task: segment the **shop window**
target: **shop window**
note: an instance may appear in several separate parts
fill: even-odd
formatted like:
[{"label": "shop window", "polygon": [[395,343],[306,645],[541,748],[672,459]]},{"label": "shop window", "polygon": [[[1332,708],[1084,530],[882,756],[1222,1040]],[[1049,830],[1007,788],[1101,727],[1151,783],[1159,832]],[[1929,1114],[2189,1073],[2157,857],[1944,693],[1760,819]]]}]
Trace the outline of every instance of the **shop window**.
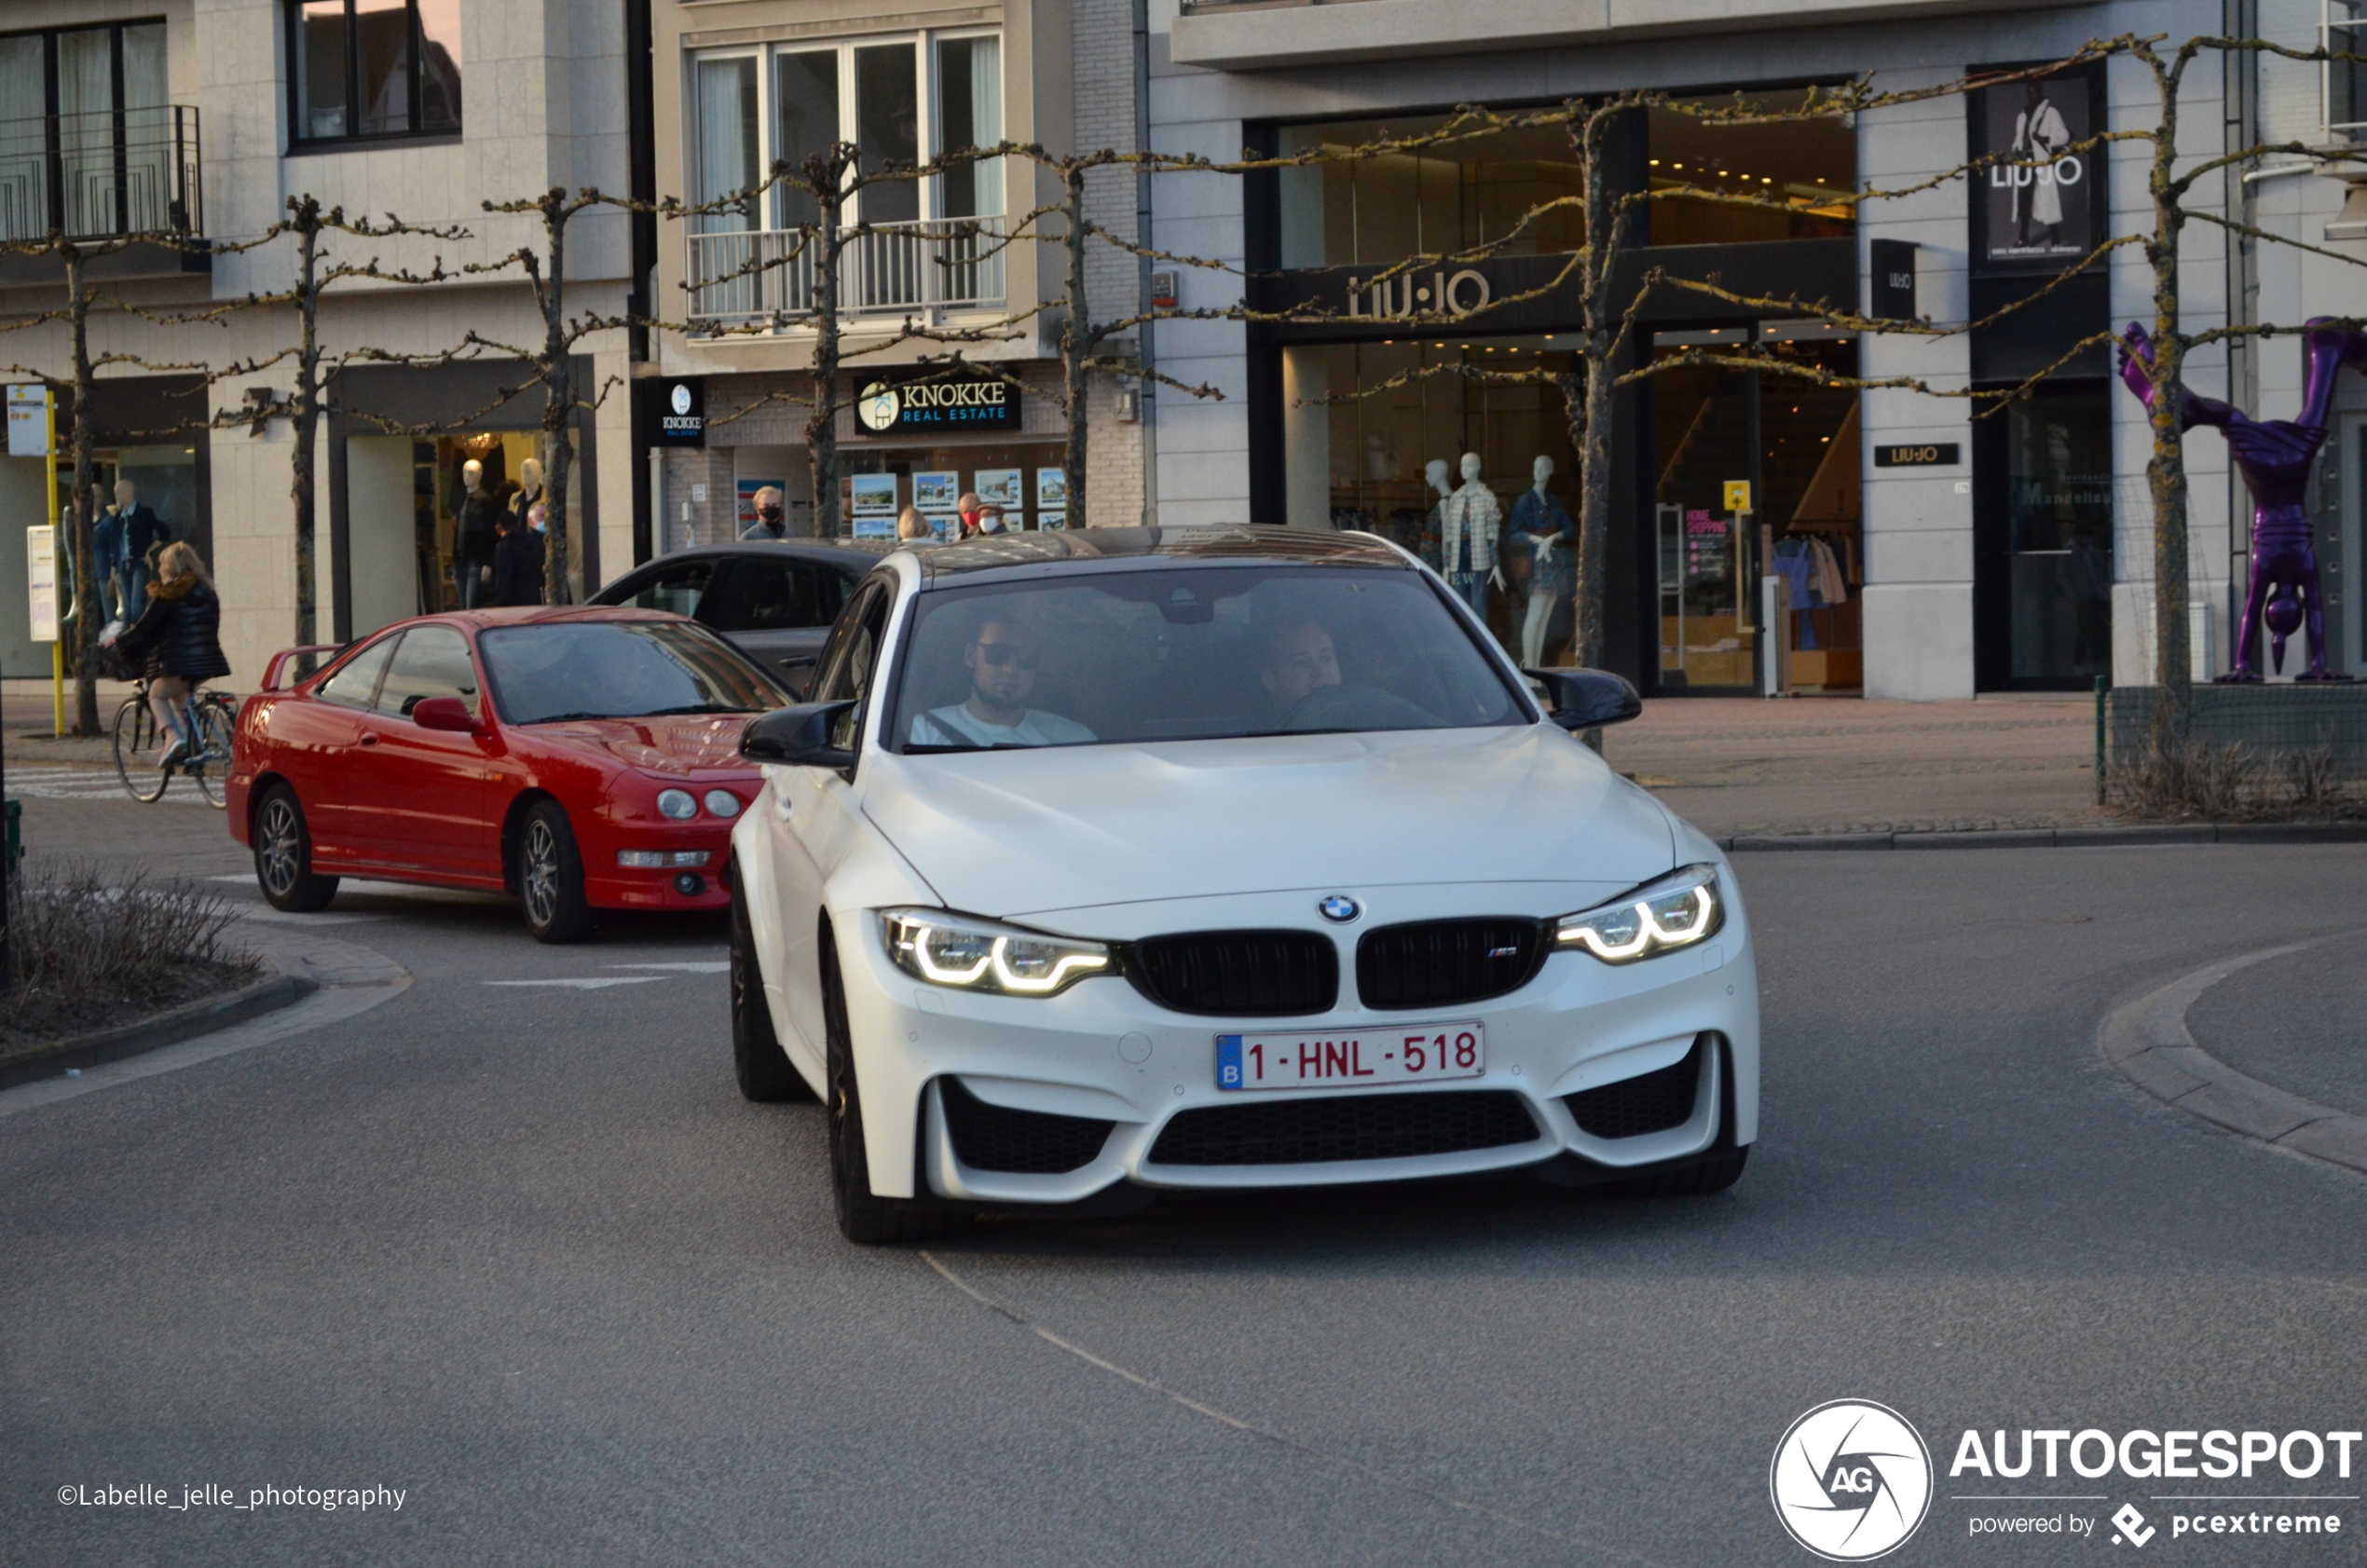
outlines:
[{"label": "shop window", "polygon": [[[1481,457],[1481,481],[1495,494],[1507,526],[1524,493],[1536,485],[1537,458],[1551,460],[1545,492],[1568,518],[1579,514],[1579,473],[1570,442],[1567,408],[1558,389],[1551,383],[1484,384],[1446,368],[1462,364],[1516,373],[1567,371],[1571,352],[1551,336],[1494,339],[1416,339],[1290,348],[1284,361],[1285,486],[1292,525],[1375,531],[1445,570],[1429,465],[1442,462],[1449,487],[1461,485],[1460,460],[1467,452]],[[1549,606],[1535,628],[1528,627],[1533,565],[1526,549],[1507,548],[1498,563],[1505,572],[1505,588],[1491,594],[1486,618],[1506,648],[1538,649],[1548,663],[1571,634],[1568,610]]]},{"label": "shop window", "polygon": [[[1691,197],[1659,195],[1650,205],[1650,242],[1655,245],[1747,242],[1849,236],[1854,232],[1854,209],[1846,199],[1856,188],[1855,129],[1847,118],[1725,126],[1674,108],[1654,108],[1648,112],[1648,170],[1650,186],[1656,194],[1689,187],[1780,203],[1777,207],[1734,205]],[[1744,102],[1755,108],[1776,112],[1800,106],[1808,96],[1805,90],[1756,94]],[[1688,101],[1688,106],[1705,110],[1732,107],[1737,101],[1730,97]]]},{"label": "shop window", "polygon": [[300,144],[457,134],[461,130],[461,76],[460,0],[291,0],[288,10],[294,110],[292,140]]},{"label": "shop window", "polygon": [[[1386,138],[1409,138],[1437,130],[1446,122],[1438,116],[1400,119],[1332,122],[1281,127],[1277,149],[1285,157],[1324,150],[1326,161],[1279,170],[1280,264],[1285,268],[1387,264],[1413,255],[1444,253],[1501,241],[1500,254],[1554,253],[1577,250],[1584,244],[1580,171],[1567,134],[1556,126],[1510,130],[1416,152],[1349,159],[1345,154]],[[1531,213],[1559,199],[1570,203],[1525,223]]]},{"label": "shop window", "polygon": [[[1737,373],[1708,365],[1672,364],[1651,378],[1652,515],[1658,580],[1660,678],[1664,689],[1749,689],[1758,684],[1761,640],[1772,632],[1784,643],[1795,689],[1849,691],[1862,688],[1862,457],[1856,392],[1775,372]],[[1764,355],[1838,376],[1857,374],[1857,346],[1848,334],[1816,322],[1790,322],[1669,331],[1655,334],[1655,357],[1666,363],[1697,349],[1732,349],[1754,338]],[[1761,626],[1756,583],[1769,574],[1785,579],[1788,607],[1775,627]],[[1747,486],[1748,504],[1737,506],[1736,484]]]}]

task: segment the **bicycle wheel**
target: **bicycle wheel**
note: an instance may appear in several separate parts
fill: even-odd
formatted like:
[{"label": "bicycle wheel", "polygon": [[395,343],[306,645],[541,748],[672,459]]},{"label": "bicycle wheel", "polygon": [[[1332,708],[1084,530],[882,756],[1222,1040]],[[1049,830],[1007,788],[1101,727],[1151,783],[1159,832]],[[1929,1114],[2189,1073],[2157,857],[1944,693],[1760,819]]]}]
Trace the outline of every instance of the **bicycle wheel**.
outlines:
[{"label": "bicycle wheel", "polygon": [[170,780],[160,764],[165,744],[159,737],[160,729],[143,696],[127,699],[117,710],[113,728],[114,757],[120,780],[133,799],[151,804],[162,796]]},{"label": "bicycle wheel", "polygon": [[207,802],[218,811],[226,807],[225,783],[231,765],[233,725],[227,710],[222,703],[207,701],[193,702],[198,742],[183,766]]}]

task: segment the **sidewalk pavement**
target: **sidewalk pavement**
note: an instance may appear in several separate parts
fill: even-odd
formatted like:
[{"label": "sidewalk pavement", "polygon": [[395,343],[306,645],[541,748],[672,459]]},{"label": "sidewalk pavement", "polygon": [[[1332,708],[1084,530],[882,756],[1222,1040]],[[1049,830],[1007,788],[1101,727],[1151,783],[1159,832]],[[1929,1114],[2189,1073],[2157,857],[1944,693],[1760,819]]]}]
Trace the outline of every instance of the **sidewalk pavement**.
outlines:
[{"label": "sidewalk pavement", "polygon": [[[1640,719],[1605,730],[1605,757],[1713,837],[2087,826],[2110,821],[2093,803],[2093,698],[2049,697],[1924,703],[1834,699],[1663,699],[1648,702]],[[96,802],[120,793],[107,787],[113,755],[108,739],[49,739],[48,696],[10,689],[4,698],[9,795],[75,796]],[[113,849],[103,817],[74,833],[97,851]],[[218,819],[182,827],[236,852]],[[129,689],[103,688],[102,711],[107,719]]]},{"label": "sidewalk pavement", "polygon": [[1985,830],[2095,825],[2113,821],[2094,804],[2094,703],[2091,696],[2047,696],[1923,703],[1833,698],[1755,699],[1679,698],[1648,702],[1639,719],[1604,730],[1605,757],[1715,839],[1737,836]]}]

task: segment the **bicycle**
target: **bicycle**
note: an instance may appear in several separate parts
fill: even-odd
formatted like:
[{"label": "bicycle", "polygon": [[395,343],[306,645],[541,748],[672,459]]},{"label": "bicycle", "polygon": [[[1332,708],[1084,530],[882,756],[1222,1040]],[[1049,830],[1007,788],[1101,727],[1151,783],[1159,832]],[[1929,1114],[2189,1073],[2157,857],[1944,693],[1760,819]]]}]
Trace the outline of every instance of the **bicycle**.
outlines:
[{"label": "bicycle", "polygon": [[226,694],[198,690],[183,699],[179,706],[192,743],[168,766],[163,759],[171,736],[157,720],[149,701],[149,680],[142,677],[116,714],[113,729],[114,757],[121,783],[135,800],[150,804],[162,797],[175,770],[189,777],[208,804],[220,811],[226,804],[224,783],[231,764],[236,702]]}]

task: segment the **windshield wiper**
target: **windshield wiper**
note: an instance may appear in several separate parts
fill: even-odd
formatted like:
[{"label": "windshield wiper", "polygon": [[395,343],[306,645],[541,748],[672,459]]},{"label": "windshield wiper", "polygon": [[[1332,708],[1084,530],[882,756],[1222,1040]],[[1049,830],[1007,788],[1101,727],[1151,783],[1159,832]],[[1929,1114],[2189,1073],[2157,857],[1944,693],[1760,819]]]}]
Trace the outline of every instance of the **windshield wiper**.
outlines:
[{"label": "windshield wiper", "polygon": [[530,724],[583,720],[595,720],[626,716],[606,712],[593,712],[587,711],[564,713],[539,716],[521,722]]},{"label": "windshield wiper", "polygon": [[638,716],[670,716],[715,713],[742,713],[762,711],[758,709],[733,704],[713,703],[697,703],[653,710]]}]

